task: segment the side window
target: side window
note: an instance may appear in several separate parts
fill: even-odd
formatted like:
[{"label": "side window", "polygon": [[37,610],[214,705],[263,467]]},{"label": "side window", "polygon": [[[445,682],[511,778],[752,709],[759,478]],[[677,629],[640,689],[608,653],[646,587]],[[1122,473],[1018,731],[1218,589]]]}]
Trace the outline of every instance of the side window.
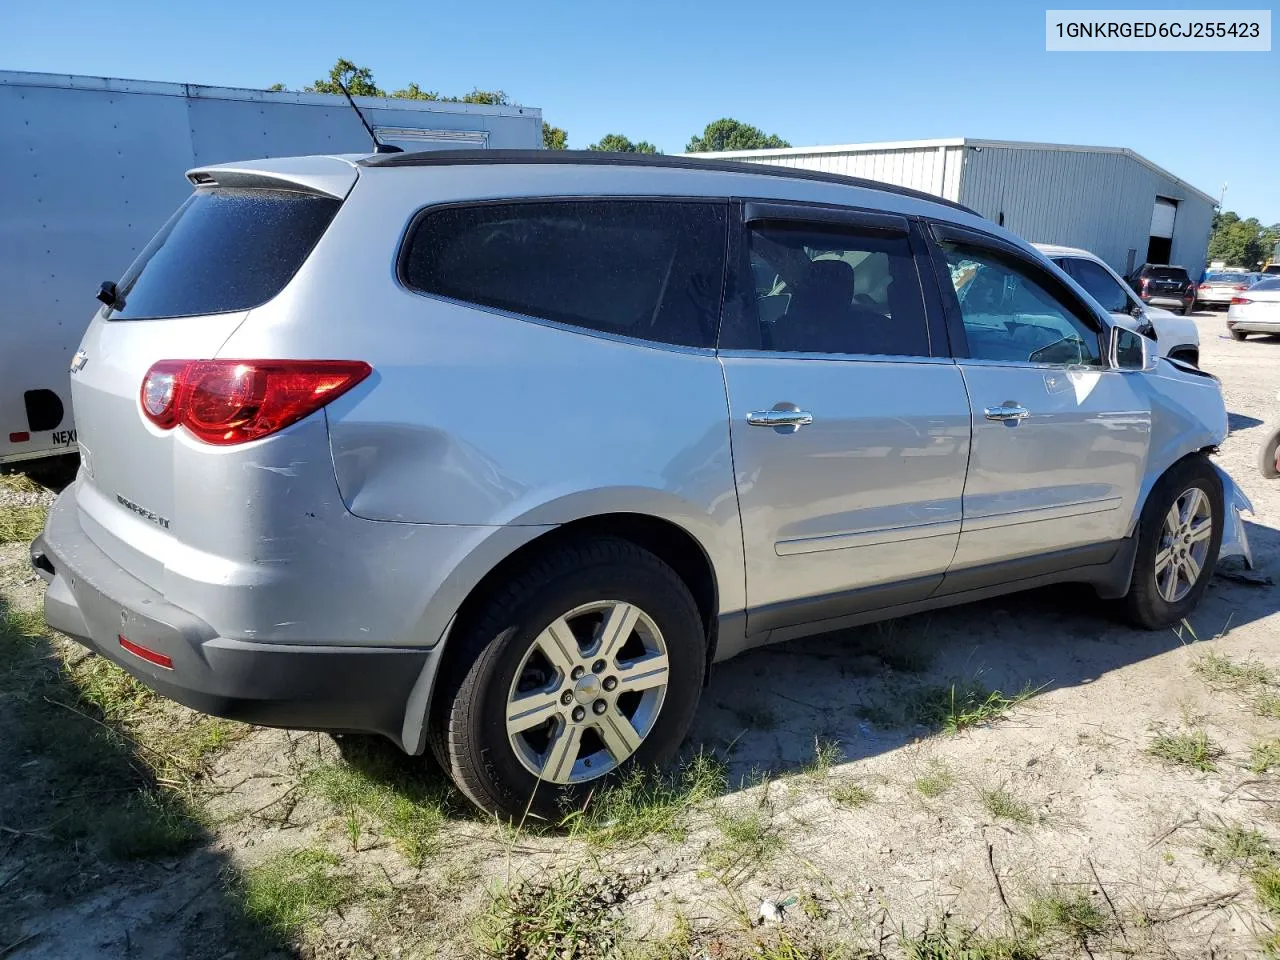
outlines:
[{"label": "side window", "polygon": [[1029,270],[986,249],[943,241],[941,245],[959,306],[971,358],[1013,362],[1102,365],[1097,334],[1031,276]]},{"label": "side window", "polygon": [[770,351],[876,355],[929,356],[929,339],[918,274],[906,235],[805,224],[757,223],[749,228],[749,255],[762,348]]},{"label": "side window", "polygon": [[594,330],[678,345],[709,347],[715,343],[722,286],[727,216],[725,203],[628,200],[556,200],[447,207],[427,211],[414,222],[401,259],[400,274],[406,286],[419,291]]},{"label": "side window", "polygon": [[1103,267],[1090,259],[1076,258],[1071,261],[1071,272],[1076,281],[1109,312],[1126,312],[1131,308],[1130,295]]}]

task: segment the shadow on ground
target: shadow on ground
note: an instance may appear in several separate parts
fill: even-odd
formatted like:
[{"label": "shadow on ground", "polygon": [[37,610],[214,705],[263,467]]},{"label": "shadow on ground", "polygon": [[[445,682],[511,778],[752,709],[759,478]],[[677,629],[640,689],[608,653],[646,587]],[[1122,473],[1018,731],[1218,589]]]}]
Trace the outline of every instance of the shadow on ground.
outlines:
[{"label": "shadow on ground", "polygon": [[247,917],[236,874],[221,855],[208,849],[210,834],[183,792],[157,780],[155,758],[107,722],[94,697],[113,695],[111,690],[89,692],[65,671],[37,616],[15,610],[0,596],[0,769],[5,770],[0,790],[0,957],[11,958],[184,958],[215,960],[235,950],[237,957],[291,956],[284,939]]}]

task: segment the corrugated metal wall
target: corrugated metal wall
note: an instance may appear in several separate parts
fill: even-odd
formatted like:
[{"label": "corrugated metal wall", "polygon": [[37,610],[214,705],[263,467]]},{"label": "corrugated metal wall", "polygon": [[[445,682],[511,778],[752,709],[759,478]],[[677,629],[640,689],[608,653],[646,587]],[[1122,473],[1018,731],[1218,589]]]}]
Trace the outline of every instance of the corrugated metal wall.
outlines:
[{"label": "corrugated metal wall", "polygon": [[919,147],[849,153],[822,153],[776,156],[742,157],[753,162],[821,171],[870,179],[920,190],[956,200],[961,190],[961,167],[962,147],[958,146]]},{"label": "corrugated metal wall", "polygon": [[1145,260],[1153,209],[1157,195],[1178,201],[1170,261],[1185,266],[1196,277],[1203,266],[1213,208],[1205,199],[1129,156],[1119,153],[966,145],[959,201],[998,223],[1030,241],[1061,244],[1089,249],[1123,274],[1128,266],[1129,250],[1134,250],[1136,264]]}]

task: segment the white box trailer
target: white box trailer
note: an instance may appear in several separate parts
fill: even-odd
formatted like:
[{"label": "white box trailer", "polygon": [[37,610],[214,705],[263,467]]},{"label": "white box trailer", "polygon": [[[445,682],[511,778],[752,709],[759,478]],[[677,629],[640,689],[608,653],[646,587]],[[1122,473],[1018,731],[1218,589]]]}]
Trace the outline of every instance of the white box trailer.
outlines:
[{"label": "white box trailer", "polygon": [[[134,257],[191,191],[184,171],[196,166],[247,159],[297,155],[371,152],[371,140],[344,96],[225,88],[92,77],[0,71],[0,348],[0,463],[75,451],[75,427],[69,399],[69,364],[97,304],[94,298],[102,280],[118,280]],[[409,151],[452,148],[542,148],[541,111],[535,108],[360,97],[355,100],[381,140]]]}]

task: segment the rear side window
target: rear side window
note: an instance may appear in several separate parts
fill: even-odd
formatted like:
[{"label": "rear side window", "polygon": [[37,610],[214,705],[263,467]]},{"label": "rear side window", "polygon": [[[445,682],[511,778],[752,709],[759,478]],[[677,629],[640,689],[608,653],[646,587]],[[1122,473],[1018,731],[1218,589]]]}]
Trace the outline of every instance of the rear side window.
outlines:
[{"label": "rear side window", "polygon": [[110,312],[109,319],[122,320],[166,318],[243,311],[260,305],[277,295],[293,276],[331,222],[340,205],[340,200],[296,192],[254,189],[216,188],[199,190],[189,198],[144,249],[118,286],[125,306]]},{"label": "rear side window", "polygon": [[584,328],[671,344],[710,348],[715,343],[723,274],[727,216],[724,202],[617,200],[556,200],[428,209],[413,225],[401,261],[401,278],[408,287],[423,292]]}]

